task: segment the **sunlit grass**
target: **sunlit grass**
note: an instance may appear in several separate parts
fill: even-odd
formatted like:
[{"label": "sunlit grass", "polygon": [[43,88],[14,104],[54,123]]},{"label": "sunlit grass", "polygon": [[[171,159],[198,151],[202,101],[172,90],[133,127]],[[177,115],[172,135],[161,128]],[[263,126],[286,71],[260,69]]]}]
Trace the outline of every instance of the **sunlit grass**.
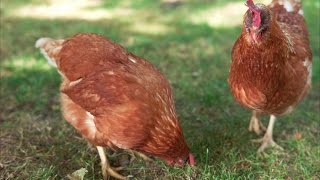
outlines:
[{"label": "sunlit grass", "polygon": [[128,8],[119,8],[111,9],[107,10],[102,8],[95,8],[101,6],[102,1],[95,1],[81,0],[73,1],[75,0],[60,1],[56,1],[52,0],[47,3],[38,5],[26,5],[18,8],[9,13],[13,16],[22,17],[29,17],[39,19],[70,19],[95,20],[108,19],[115,18],[120,16],[124,17],[127,16],[131,16],[133,10]]},{"label": "sunlit grass", "polygon": [[[214,27],[232,27],[241,25],[243,20],[241,18],[246,11],[247,7],[245,6],[243,1],[238,1],[240,2],[231,2],[227,3],[221,7],[213,7],[209,9],[203,11],[199,11],[192,14],[190,19],[194,22],[197,23],[206,23],[211,26]],[[255,1],[255,3],[262,3],[267,4],[271,2],[270,0],[261,0],[259,1]]]},{"label": "sunlit grass", "polygon": [[[40,61],[34,57],[15,57],[5,61],[3,64],[6,68],[18,70],[32,70],[47,71],[51,69],[52,69],[47,63],[45,60],[41,61]],[[5,76],[7,75],[5,74],[1,74]]]}]

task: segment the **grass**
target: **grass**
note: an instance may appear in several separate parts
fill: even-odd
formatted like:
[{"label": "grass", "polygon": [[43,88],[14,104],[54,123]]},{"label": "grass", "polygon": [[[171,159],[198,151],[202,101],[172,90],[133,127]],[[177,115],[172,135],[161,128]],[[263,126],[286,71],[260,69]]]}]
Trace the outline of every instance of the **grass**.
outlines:
[{"label": "grass", "polygon": [[[191,16],[208,11],[213,8],[225,8],[226,2],[221,0],[200,2],[188,0],[179,5],[168,4],[144,0],[132,1],[107,1],[85,9],[93,12],[101,9],[111,13],[110,18],[90,20],[72,17],[58,18],[43,18],[18,14],[18,10],[33,5],[50,5],[50,1],[29,0],[25,1],[13,1],[3,0],[1,4],[1,38],[0,56],[1,60],[0,139],[0,179],[66,179],[67,175],[83,167],[88,170],[85,179],[102,179],[98,156],[65,120],[61,116],[59,102],[59,87],[60,79],[58,73],[46,63],[43,57],[34,47],[35,39],[45,36],[61,38],[80,32],[95,32],[106,36],[121,44],[136,54],[148,59],[164,72],[174,88],[174,93],[177,110],[188,143],[197,160],[196,168],[185,167],[181,169],[167,166],[164,162],[157,160],[150,164],[135,159],[121,174],[132,174],[137,179],[311,179],[320,179],[320,119],[319,115],[320,101],[319,3],[315,0],[304,1],[304,11],[310,33],[311,46],[313,51],[313,87],[308,95],[292,114],[279,118],[275,126],[275,140],[286,149],[282,152],[269,149],[264,156],[256,156],[257,145],[250,143],[250,139],[257,137],[247,131],[250,112],[234,102],[226,81],[229,69],[231,48],[241,29],[240,25],[220,26],[211,26],[204,22],[193,22]],[[132,13],[128,16],[120,13],[124,9]],[[114,165],[118,164],[117,158],[111,158]],[[262,120],[267,124],[267,116]],[[234,1],[234,3],[243,3],[242,1]],[[115,18],[111,15],[119,13]],[[224,16],[228,16],[228,10]]]}]

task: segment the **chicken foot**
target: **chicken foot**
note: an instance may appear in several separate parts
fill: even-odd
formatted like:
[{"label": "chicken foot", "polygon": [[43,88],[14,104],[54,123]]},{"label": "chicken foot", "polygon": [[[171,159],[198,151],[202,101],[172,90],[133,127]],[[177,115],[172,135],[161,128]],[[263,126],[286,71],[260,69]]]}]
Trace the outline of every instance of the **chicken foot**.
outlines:
[{"label": "chicken foot", "polygon": [[103,147],[99,146],[97,146],[97,148],[99,156],[100,156],[102,169],[103,179],[106,180],[108,179],[108,176],[112,176],[113,177],[121,180],[125,180],[128,179],[128,178],[121,175],[117,172],[115,171],[118,171],[122,169],[122,167],[116,168],[112,168],[110,165],[109,161],[108,161]]},{"label": "chicken foot", "polygon": [[141,158],[145,161],[154,161],[152,159],[144,154],[137,151],[131,150],[127,150],[127,152],[129,152],[134,159],[136,156],[137,156]]},{"label": "chicken foot", "polygon": [[259,115],[257,111],[253,111],[252,116],[250,121],[248,130],[251,132],[253,131],[258,135],[259,135],[266,131],[266,128],[262,123],[258,117],[258,115]]},{"label": "chicken foot", "polygon": [[258,154],[262,153],[265,149],[269,147],[273,147],[279,149],[279,150],[283,150],[283,148],[274,142],[273,137],[273,129],[276,118],[274,115],[271,115],[270,118],[267,130],[263,138],[258,139],[256,140],[252,140],[252,142],[259,143],[261,143],[261,145],[257,152]]}]

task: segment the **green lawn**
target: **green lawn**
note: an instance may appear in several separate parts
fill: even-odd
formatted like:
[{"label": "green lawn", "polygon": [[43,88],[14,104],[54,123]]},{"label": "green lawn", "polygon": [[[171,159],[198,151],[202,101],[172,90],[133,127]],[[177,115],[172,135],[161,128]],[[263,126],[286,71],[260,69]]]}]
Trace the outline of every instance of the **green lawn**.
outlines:
[{"label": "green lawn", "polygon": [[[195,0],[186,0],[179,4],[173,4],[145,0],[129,1],[92,1],[79,7],[72,1],[68,8],[72,7],[65,16],[58,11],[49,10],[52,1],[28,0],[20,1],[2,0],[0,12],[1,20],[1,39],[0,56],[1,60],[0,139],[0,179],[66,179],[67,175],[81,168],[89,170],[84,179],[101,179],[100,161],[96,152],[88,148],[86,141],[62,118],[59,105],[59,88],[60,78],[56,70],[50,67],[38,50],[34,48],[34,43],[39,37],[48,36],[56,38],[63,38],[81,32],[95,32],[108,37],[121,44],[134,53],[151,61],[165,74],[173,86],[176,108],[188,143],[198,163],[194,168],[186,167],[182,168],[170,167],[160,160],[151,163],[135,160],[120,172],[125,175],[131,174],[137,179],[234,179],[238,177],[242,179],[320,179],[320,74],[319,21],[320,3],[316,0],[304,1],[304,12],[308,24],[313,54],[313,87],[309,94],[291,115],[279,118],[275,125],[274,138],[285,150],[281,152],[269,148],[263,156],[256,156],[257,145],[250,142],[256,135],[247,131],[251,113],[233,100],[226,80],[231,59],[230,55],[233,44],[240,33],[244,1],[205,0],[200,3]],[[116,158],[111,158],[114,165],[120,164]],[[232,8],[239,4],[239,12]],[[268,118],[262,119],[266,125]],[[220,11],[222,16],[215,16]],[[210,18],[211,15],[221,18]]]}]

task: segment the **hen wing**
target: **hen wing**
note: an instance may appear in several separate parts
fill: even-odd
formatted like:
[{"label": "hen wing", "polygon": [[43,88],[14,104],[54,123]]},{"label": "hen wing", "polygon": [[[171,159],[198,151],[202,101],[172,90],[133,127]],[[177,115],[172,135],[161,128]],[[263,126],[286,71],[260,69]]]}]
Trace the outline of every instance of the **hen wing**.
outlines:
[{"label": "hen wing", "polygon": [[118,69],[113,68],[107,69],[94,73],[89,76],[81,79],[78,83],[61,90],[62,92],[69,96],[74,102],[93,115],[96,128],[99,133],[96,138],[97,144],[103,144],[108,145],[110,142],[119,148],[123,148],[125,149],[138,147],[140,145],[148,138],[148,131],[152,126],[152,114],[150,106],[152,104],[149,92],[143,87],[135,76],[129,73],[123,68],[119,67]]}]

